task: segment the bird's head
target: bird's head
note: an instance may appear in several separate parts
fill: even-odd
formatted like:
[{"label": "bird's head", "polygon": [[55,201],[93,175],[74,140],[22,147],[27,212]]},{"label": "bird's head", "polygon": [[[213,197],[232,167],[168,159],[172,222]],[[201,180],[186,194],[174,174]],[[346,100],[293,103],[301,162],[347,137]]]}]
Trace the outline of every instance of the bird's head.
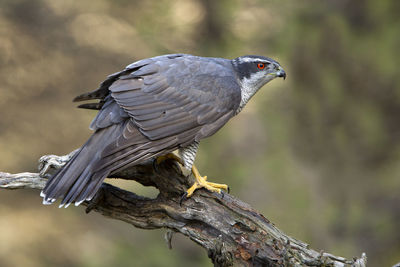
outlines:
[{"label": "bird's head", "polygon": [[232,63],[237,74],[237,76],[243,86],[249,86],[257,90],[270,81],[277,77],[281,77],[284,79],[286,78],[286,74],[278,62],[270,58],[264,57],[263,56],[247,55],[248,56],[243,56],[233,59]]}]

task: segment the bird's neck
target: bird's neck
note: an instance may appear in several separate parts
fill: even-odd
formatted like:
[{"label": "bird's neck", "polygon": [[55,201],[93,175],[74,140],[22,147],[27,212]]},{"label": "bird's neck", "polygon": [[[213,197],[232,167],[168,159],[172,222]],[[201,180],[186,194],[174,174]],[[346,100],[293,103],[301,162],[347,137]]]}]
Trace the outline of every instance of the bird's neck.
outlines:
[{"label": "bird's neck", "polygon": [[[265,83],[262,83],[260,78],[259,80],[258,77],[252,77],[250,78],[244,78],[240,81],[241,89],[241,101],[237,110],[236,113],[237,114],[241,111],[251,98]],[[265,75],[261,73],[260,73],[259,75]]]}]

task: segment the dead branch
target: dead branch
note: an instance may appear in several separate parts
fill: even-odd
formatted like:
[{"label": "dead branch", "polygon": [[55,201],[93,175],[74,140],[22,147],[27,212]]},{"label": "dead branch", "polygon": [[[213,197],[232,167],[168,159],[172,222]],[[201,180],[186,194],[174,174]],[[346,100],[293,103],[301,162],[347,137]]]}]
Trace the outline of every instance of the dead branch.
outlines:
[{"label": "dead branch", "polygon": [[[174,162],[168,160],[155,167],[151,161],[117,174],[112,177],[133,180],[137,181],[146,186],[154,186],[159,189],[160,193],[155,199],[146,198],[105,183],[92,201],[83,203],[87,207],[85,212],[96,211],[107,217],[120,220],[139,228],[148,229],[167,228],[166,240],[169,244],[173,233],[178,231],[207,250],[208,254],[215,266],[355,266],[359,267],[366,266],[366,256],[364,252],[360,259],[346,259],[322,251],[318,252],[309,248],[309,245],[285,234],[261,214],[242,201],[228,194],[220,195],[203,190],[199,190],[190,198],[180,203],[182,194],[191,182]],[[40,160],[40,173],[24,173],[12,174],[0,172],[0,188],[9,189],[19,189],[28,188],[43,189],[48,176],[67,162],[74,152],[62,157],[53,155],[43,156]]]}]

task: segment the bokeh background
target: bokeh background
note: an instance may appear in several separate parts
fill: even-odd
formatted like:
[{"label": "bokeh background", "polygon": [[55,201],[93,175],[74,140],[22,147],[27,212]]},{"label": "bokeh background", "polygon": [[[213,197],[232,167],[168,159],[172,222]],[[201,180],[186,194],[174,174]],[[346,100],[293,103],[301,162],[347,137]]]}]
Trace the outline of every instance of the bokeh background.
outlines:
[{"label": "bokeh background", "polygon": [[[0,5],[0,170],[10,172],[36,171],[38,158],[45,154],[65,154],[80,146],[91,133],[88,126],[95,112],[76,109],[71,99],[80,93],[92,90],[109,74],[114,73],[133,61],[162,54],[180,52],[198,55],[233,58],[245,54],[259,54],[269,56],[279,61],[289,75],[286,80],[275,80],[263,88],[240,115],[225,126],[218,134],[202,143],[197,159],[200,170],[216,182],[228,183],[232,187],[231,193],[252,205],[287,233],[310,244],[314,248],[350,258],[366,252],[369,258],[369,266],[389,266],[400,261],[400,79],[399,71],[400,25],[400,0],[303,0],[289,1],[267,0],[213,0],[141,1],[116,0],[80,1],[50,0],[1,0]],[[164,231],[146,231],[94,214],[85,215],[84,208],[59,209],[55,206],[42,206],[38,191],[21,190],[9,191],[1,190],[0,195],[0,266],[212,266],[204,250],[179,235],[174,235],[172,251],[168,249],[163,237]],[[156,191],[131,182],[118,184],[143,195],[156,195]]]}]

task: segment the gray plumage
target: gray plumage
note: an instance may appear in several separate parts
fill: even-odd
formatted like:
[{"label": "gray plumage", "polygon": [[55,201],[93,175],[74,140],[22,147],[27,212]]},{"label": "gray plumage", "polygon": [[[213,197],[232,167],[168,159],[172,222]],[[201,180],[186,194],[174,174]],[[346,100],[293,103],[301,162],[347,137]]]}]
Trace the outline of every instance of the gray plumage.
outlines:
[{"label": "gray plumage", "polygon": [[[63,198],[60,207],[74,202],[78,206],[82,201],[92,199],[105,178],[109,175],[152,158],[166,154],[178,149],[187,168],[191,168],[200,140],[214,134],[231,118],[240,111],[248,100],[260,87],[273,78],[285,75],[277,62],[268,58],[249,56],[231,60],[219,58],[206,58],[180,54],[155,57],[138,61],[126,67],[123,71],[110,75],[95,91],[78,96],[73,101],[100,99],[98,103],[83,104],[79,107],[100,110],[89,127],[95,132],[90,138],[66,165],[48,181],[41,194],[45,204],[51,204],[55,199]],[[257,63],[256,59],[265,63],[269,70],[257,84],[251,81],[252,73],[247,71]],[[262,70],[254,70],[257,74]]]}]

